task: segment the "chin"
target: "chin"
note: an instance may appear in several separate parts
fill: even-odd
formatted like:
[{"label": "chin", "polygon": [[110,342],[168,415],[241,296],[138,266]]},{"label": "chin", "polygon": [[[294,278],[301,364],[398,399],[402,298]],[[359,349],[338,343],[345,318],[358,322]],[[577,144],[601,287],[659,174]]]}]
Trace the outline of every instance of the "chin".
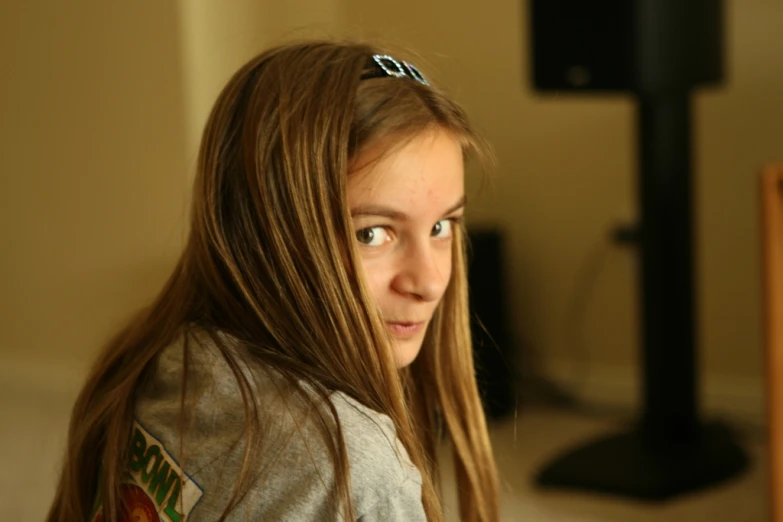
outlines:
[{"label": "chin", "polygon": [[410,365],[416,358],[419,354],[424,339],[416,338],[417,339],[401,340],[394,340],[395,359],[396,365],[399,370]]}]

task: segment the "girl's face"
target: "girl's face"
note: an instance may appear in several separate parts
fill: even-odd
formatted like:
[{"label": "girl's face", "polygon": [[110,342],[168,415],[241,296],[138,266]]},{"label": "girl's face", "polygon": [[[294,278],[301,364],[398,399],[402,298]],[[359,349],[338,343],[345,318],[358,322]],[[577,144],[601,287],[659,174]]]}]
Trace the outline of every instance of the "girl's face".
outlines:
[{"label": "girl's face", "polygon": [[353,161],[356,168],[348,179],[347,197],[364,272],[392,340],[398,368],[406,367],[419,353],[429,322],[449,283],[452,269],[452,246],[454,229],[462,219],[464,208],[464,176],[463,157],[460,143],[448,133],[439,129],[424,133],[375,161],[382,149],[370,146]]}]

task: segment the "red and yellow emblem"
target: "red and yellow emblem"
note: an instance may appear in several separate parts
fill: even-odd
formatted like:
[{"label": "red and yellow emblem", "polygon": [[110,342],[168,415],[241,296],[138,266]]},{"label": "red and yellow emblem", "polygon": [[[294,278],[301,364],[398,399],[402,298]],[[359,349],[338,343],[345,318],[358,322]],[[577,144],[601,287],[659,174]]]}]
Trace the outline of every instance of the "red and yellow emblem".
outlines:
[{"label": "red and yellow emblem", "polygon": [[[123,522],[161,522],[160,518],[156,511],[154,503],[142,488],[134,484],[123,484],[121,488],[122,492],[122,501],[126,507],[124,515],[120,520]],[[95,518],[95,522],[104,522],[103,511],[101,510]]]}]

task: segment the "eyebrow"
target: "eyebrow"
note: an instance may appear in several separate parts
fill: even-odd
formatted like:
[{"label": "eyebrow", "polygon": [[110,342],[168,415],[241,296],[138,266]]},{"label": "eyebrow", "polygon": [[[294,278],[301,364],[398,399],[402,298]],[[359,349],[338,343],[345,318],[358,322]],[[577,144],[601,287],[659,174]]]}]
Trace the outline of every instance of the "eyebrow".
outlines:
[{"label": "eyebrow", "polygon": [[[406,221],[410,218],[404,213],[387,207],[376,205],[361,205],[351,209],[351,217],[368,216],[374,216],[383,217],[398,221]],[[466,205],[466,197],[464,194],[457,202],[446,210],[443,214],[444,217],[462,208]]]}]

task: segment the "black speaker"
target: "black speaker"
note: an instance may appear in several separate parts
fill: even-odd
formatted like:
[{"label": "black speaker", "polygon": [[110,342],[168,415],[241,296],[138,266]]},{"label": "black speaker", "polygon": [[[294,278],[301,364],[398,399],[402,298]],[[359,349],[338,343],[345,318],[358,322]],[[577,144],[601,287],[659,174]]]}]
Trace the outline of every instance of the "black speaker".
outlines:
[{"label": "black speaker", "polygon": [[[635,92],[643,80],[637,68],[638,39],[641,31],[657,12],[645,10],[645,3],[637,0],[528,0],[529,38],[533,86],[539,92],[564,91],[589,92]],[[674,38],[682,40],[685,55],[676,58],[683,63],[681,80],[692,86],[719,84],[723,76],[723,17],[722,0],[682,0],[679,6],[681,23],[667,34],[659,34],[659,38]],[[671,60],[666,56],[659,56],[660,61]]]},{"label": "black speaker", "polygon": [[468,276],[472,339],[477,382],[487,416],[491,419],[500,419],[512,413],[516,406],[513,374],[513,353],[507,318],[506,296],[503,263],[503,246],[502,235],[497,229],[469,230],[468,263]]}]

